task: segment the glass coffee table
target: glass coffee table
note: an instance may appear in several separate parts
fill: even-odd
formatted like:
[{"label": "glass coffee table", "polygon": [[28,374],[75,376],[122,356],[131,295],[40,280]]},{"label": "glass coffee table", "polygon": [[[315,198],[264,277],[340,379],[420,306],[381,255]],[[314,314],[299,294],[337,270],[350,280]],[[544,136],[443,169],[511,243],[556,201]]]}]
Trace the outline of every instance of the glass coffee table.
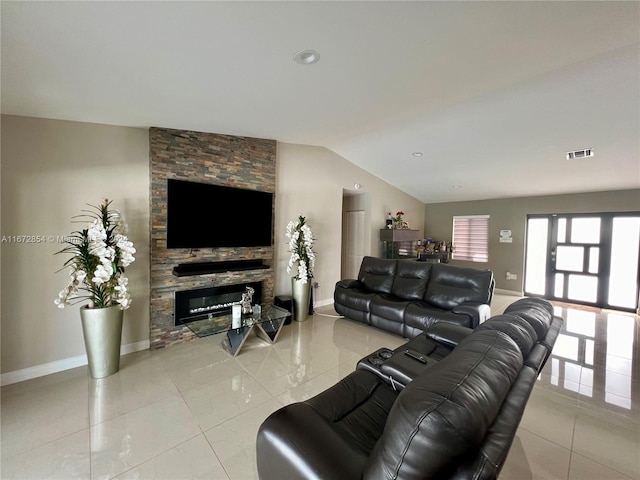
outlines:
[{"label": "glass coffee table", "polygon": [[247,314],[242,316],[239,328],[232,328],[232,312],[191,321],[180,322],[187,327],[198,337],[204,337],[216,334],[226,334],[221,344],[228,353],[235,357],[240,351],[251,331],[255,329],[258,337],[271,344],[275,343],[287,317],[291,315],[289,311],[273,305],[261,306],[261,314]]}]

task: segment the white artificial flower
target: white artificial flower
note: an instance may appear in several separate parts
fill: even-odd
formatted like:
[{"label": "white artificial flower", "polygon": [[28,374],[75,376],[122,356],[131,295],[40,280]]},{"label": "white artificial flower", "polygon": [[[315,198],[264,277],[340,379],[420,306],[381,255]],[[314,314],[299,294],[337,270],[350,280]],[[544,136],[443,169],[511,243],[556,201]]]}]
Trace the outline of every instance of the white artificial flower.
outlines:
[{"label": "white artificial flower", "polygon": [[124,309],[129,307],[131,299],[127,289],[128,280],[123,274],[125,268],[135,260],[136,249],[126,236],[128,227],[120,211],[108,211],[109,201],[105,198],[93,218],[79,236],[72,236],[68,242],[69,246],[62,252],[73,253],[75,257],[68,263],[71,267],[69,284],[60,292],[54,302],[60,309],[69,304],[69,300],[78,297],[80,288],[89,294],[83,297],[89,299],[89,309],[96,305],[101,307],[117,304]]},{"label": "white artificial flower", "polygon": [[113,269],[110,263],[108,264],[99,264],[96,269],[94,273],[94,277],[92,278],[92,282],[97,285],[100,285],[104,283],[108,282],[113,274]]},{"label": "white artificial flower", "polygon": [[131,298],[127,288],[128,282],[128,278],[121,274],[118,278],[118,284],[113,288],[116,292],[116,302],[120,304],[122,310],[129,308],[131,302]]},{"label": "white artificial flower", "polygon": [[301,279],[305,284],[313,275],[313,271],[315,264],[315,255],[312,248],[313,244],[313,237],[311,229],[306,223],[302,224],[305,219],[300,215],[297,223],[291,220],[287,225],[286,236],[289,240],[288,246],[288,250],[291,254],[286,271],[289,273],[295,269],[297,272],[294,278]]},{"label": "white artificial flower", "polygon": [[124,235],[118,234],[115,237],[116,247],[120,249],[120,262],[123,267],[129,266],[135,259],[133,255],[137,250],[133,247],[133,243],[127,239]]},{"label": "white artificial flower", "polygon": [[101,263],[105,264],[110,263],[114,260],[116,253],[115,248],[110,246],[106,246],[106,244],[97,244],[96,247],[91,249],[90,252],[94,255],[98,257]]},{"label": "white artificial flower", "polygon": [[74,272],[75,281],[79,284],[80,284],[84,281],[87,275],[85,271],[83,270],[78,270]]},{"label": "white artificial flower", "polygon": [[297,253],[295,252],[293,252],[289,260],[289,262],[287,268],[287,273],[291,273],[291,269],[293,268],[295,264],[299,259],[299,257]]},{"label": "white artificial flower", "polygon": [[124,296],[118,297],[117,302],[121,305],[121,309],[125,310],[129,308],[131,304],[131,299],[129,295]]},{"label": "white artificial flower", "polygon": [[59,292],[58,297],[53,301],[59,308],[63,308],[68,305],[70,300],[77,297],[78,293],[78,289],[84,278],[85,272],[81,270],[75,271],[71,270],[70,275],[71,279],[69,283],[64,289]]},{"label": "white artificial flower", "polygon": [[100,243],[104,242],[107,238],[107,234],[103,224],[96,219],[90,226],[87,233],[90,243]]},{"label": "white artificial flower", "polygon": [[302,284],[307,283],[308,278],[308,274],[306,264],[303,262],[299,262],[298,267],[298,276],[301,280]]},{"label": "white artificial flower", "polygon": [[64,308],[67,304],[68,306],[68,301],[71,296],[72,289],[71,284],[64,289],[59,292],[58,296],[54,301],[54,302],[58,307],[59,308]]}]

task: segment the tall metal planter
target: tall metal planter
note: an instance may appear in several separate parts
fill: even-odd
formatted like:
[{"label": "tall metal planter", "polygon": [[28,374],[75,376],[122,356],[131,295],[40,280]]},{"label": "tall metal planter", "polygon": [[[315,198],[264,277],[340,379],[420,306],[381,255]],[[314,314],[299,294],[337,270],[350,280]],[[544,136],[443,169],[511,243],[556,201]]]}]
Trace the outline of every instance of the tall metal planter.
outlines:
[{"label": "tall metal planter", "polygon": [[116,373],[119,369],[121,340],[124,311],[117,306],[102,308],[88,308],[84,305],[80,310],[85,346],[87,352],[90,375],[94,379],[106,377]]},{"label": "tall metal planter", "polygon": [[308,280],[304,283],[292,276],[292,294],[294,305],[294,320],[300,322],[307,320],[309,311],[310,297],[311,282]]}]

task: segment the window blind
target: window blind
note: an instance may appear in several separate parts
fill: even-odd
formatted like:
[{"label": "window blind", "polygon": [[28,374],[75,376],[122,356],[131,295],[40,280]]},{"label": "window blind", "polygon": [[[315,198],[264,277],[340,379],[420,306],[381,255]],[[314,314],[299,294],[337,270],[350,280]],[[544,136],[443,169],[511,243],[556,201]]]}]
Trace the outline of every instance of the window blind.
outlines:
[{"label": "window blind", "polygon": [[489,215],[474,215],[472,216],[453,216],[453,227],[452,242],[455,250],[452,254],[452,259],[479,262],[488,262],[488,247]]}]

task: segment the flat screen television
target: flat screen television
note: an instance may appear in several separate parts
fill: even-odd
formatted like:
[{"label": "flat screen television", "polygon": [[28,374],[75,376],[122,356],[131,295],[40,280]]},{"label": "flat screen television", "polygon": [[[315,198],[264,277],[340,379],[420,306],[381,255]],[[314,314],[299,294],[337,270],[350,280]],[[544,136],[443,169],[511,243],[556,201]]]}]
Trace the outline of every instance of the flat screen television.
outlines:
[{"label": "flat screen television", "polygon": [[272,246],[273,226],[273,193],[173,179],[168,179],[167,212],[167,248],[189,248],[244,247]]}]

